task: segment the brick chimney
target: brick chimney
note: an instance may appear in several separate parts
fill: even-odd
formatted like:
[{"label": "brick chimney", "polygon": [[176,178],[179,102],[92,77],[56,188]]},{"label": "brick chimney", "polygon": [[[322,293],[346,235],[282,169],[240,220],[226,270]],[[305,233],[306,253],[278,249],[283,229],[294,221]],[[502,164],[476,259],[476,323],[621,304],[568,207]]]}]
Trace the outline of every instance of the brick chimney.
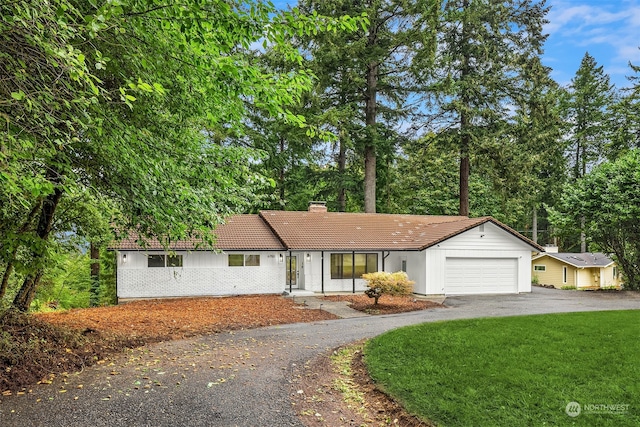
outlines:
[{"label": "brick chimney", "polygon": [[327,212],[327,210],[326,201],[310,201],[309,204],[308,211],[311,212],[318,212],[322,213],[323,212]]}]

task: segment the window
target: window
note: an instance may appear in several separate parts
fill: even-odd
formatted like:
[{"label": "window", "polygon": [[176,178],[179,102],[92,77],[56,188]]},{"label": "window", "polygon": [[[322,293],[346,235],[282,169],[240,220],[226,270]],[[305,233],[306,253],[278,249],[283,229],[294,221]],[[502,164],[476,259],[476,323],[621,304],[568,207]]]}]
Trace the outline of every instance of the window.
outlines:
[{"label": "window", "polygon": [[617,266],[613,266],[613,278],[614,280],[619,278],[619,272]]},{"label": "window", "polygon": [[567,282],[567,267],[565,266],[563,266],[563,283],[566,284]]},{"label": "window", "polygon": [[534,271],[543,272],[547,271],[546,270],[546,265],[534,265]]},{"label": "window", "polygon": [[376,253],[356,253],[355,255],[351,254],[331,254],[331,279],[343,279],[355,277],[359,278],[366,273],[376,272],[377,270],[378,257]]},{"label": "window", "polygon": [[406,272],[407,272],[407,261],[406,259],[402,259],[401,262],[401,271]]},{"label": "window", "polygon": [[228,254],[228,266],[260,266],[260,255],[231,254]]},{"label": "window", "polygon": [[169,267],[182,267],[183,265],[183,259],[182,255],[167,255],[166,260],[166,266]]},{"label": "window", "polygon": [[260,266],[260,255],[246,255],[245,258],[245,266]]},{"label": "window", "polygon": [[183,255],[147,255],[148,263],[148,267],[183,267]]}]

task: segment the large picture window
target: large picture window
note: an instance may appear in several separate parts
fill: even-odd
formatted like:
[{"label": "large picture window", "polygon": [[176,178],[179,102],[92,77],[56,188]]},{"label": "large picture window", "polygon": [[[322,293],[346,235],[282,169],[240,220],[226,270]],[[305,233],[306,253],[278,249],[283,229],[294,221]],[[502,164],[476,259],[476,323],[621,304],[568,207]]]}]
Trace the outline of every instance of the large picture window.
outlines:
[{"label": "large picture window", "polygon": [[228,266],[260,266],[260,255],[231,254],[228,254]]},{"label": "large picture window", "polygon": [[346,253],[344,254],[336,253],[338,254],[331,254],[331,279],[349,279],[355,276],[357,278],[361,278],[363,274],[375,272],[378,270],[378,257],[376,253],[356,253],[355,255]]},{"label": "large picture window", "polygon": [[147,255],[148,267],[183,267],[183,255]]}]

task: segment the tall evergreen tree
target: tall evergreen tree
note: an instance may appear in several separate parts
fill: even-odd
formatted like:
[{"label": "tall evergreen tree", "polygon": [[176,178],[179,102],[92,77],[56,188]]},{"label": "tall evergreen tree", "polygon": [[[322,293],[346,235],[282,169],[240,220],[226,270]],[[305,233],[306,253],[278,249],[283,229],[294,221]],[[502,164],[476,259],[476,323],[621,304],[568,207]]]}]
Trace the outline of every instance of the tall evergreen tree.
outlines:
[{"label": "tall evergreen tree", "polygon": [[[319,80],[318,91],[321,95],[325,110],[335,110],[334,121],[328,124],[338,136],[338,170],[343,174],[346,168],[347,150],[356,150],[361,157],[363,164],[364,212],[376,212],[377,188],[377,163],[379,151],[388,151],[388,147],[397,143],[385,137],[399,118],[407,115],[406,102],[411,89],[409,69],[416,56],[429,56],[428,51],[434,47],[434,20],[437,13],[437,2],[433,0],[408,1],[404,0],[370,0],[363,2],[352,0],[302,0],[299,6],[303,12],[334,16],[367,14],[370,23],[366,29],[354,33],[337,35],[324,34],[303,39],[302,47],[312,59],[312,67]],[[337,189],[341,207],[344,208],[344,185]]]},{"label": "tall evergreen tree", "polygon": [[[590,54],[586,52],[569,88],[566,104],[566,112],[569,123],[570,159],[572,166],[572,178],[576,180],[586,175],[589,170],[603,159],[605,147],[610,139],[611,109],[614,99],[613,86],[610,82],[609,76],[604,72],[602,66],[598,66],[596,61]],[[584,222],[581,227],[580,244],[580,252],[586,252],[587,248]]]},{"label": "tall evergreen tree", "polygon": [[610,160],[614,160],[622,153],[632,148],[640,148],[640,66],[629,63],[629,65],[633,74],[626,77],[632,85],[621,90],[622,94],[621,98],[613,107],[614,120],[613,121],[613,133],[610,145],[607,147],[606,154]]},{"label": "tall evergreen tree", "polygon": [[572,179],[577,179],[585,175],[589,169],[600,162],[604,156],[604,149],[610,138],[610,112],[614,99],[613,86],[610,82],[610,78],[604,71],[602,66],[598,66],[596,61],[590,54],[586,52],[568,90],[568,98],[566,102],[566,109],[567,119],[570,125],[569,134],[572,171]]},{"label": "tall evergreen tree", "polygon": [[[542,29],[548,9],[544,1],[522,0],[444,0],[442,6],[442,15],[439,31],[435,66],[432,70],[426,69],[419,77],[431,83],[428,95],[432,106],[432,125],[438,129],[442,137],[451,139],[457,149],[459,160],[459,215],[470,214],[469,191],[469,179],[473,154],[481,152],[481,146],[491,140],[496,140],[502,131],[509,113],[508,107],[517,96],[525,58],[535,54],[539,55],[545,38],[542,34]],[[483,161],[482,156],[476,156],[478,163]]]}]

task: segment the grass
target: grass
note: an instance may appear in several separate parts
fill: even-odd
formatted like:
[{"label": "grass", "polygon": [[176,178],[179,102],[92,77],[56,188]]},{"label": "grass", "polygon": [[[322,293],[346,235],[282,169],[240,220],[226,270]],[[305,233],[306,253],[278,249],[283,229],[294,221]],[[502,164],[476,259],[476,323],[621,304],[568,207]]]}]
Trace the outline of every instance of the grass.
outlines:
[{"label": "grass", "polygon": [[[640,311],[612,311],[468,320],[422,324],[389,332],[370,341],[365,348],[365,360],[372,377],[384,390],[404,404],[406,409],[424,419],[448,426],[490,425],[494,426],[557,425],[640,426],[640,327]],[[570,417],[564,412],[569,402],[581,403],[582,413],[576,417]],[[617,405],[625,405],[614,410],[595,405]]]}]

